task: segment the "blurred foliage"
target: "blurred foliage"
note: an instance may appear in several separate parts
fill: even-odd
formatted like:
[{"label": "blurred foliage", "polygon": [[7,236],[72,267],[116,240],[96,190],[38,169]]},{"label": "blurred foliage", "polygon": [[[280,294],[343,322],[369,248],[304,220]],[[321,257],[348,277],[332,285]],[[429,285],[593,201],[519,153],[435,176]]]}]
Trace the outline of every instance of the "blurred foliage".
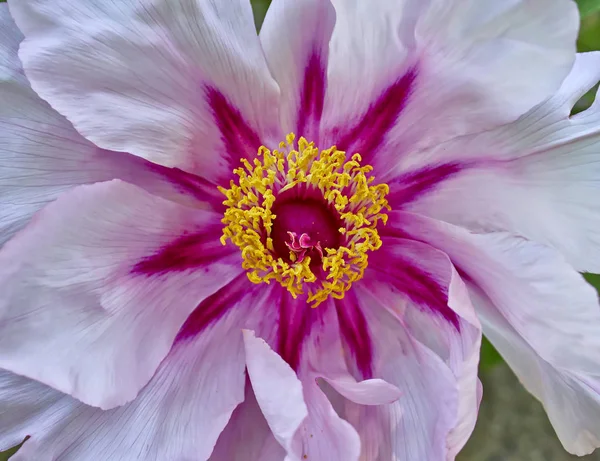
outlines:
[{"label": "blurred foliage", "polygon": [[582,18],[585,18],[600,11],[600,0],[577,0],[577,2],[580,12]]},{"label": "blurred foliage", "polygon": [[480,353],[480,362],[479,367],[480,371],[486,371],[503,362],[503,358],[489,341],[484,336],[482,343]]}]

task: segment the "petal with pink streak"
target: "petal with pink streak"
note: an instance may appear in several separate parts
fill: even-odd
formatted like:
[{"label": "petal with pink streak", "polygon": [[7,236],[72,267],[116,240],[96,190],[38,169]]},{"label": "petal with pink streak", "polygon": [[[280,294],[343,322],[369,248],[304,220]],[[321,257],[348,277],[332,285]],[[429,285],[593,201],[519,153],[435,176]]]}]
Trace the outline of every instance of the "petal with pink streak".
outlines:
[{"label": "petal with pink streak", "polygon": [[314,325],[315,320],[319,317],[319,312],[312,310],[308,305],[306,295],[301,295],[294,299],[285,288],[277,287],[274,291],[274,296],[279,296],[277,301],[279,314],[277,326],[277,342],[274,346],[276,351],[283,359],[287,363],[296,371],[301,363],[304,345]]},{"label": "petal with pink streak", "polygon": [[[10,3],[11,11],[26,38],[20,50],[20,58],[35,91],[72,122],[79,132],[102,148],[129,152],[165,166],[176,167],[214,179],[230,172],[229,155],[237,157],[256,153],[254,141],[275,136],[279,141],[278,112],[279,90],[268,69],[254,26],[251,7],[248,1],[177,0],[102,2],[91,0],[24,0]],[[236,149],[250,149],[254,152],[228,152],[233,145]]]},{"label": "petal with pink streak", "polygon": [[86,405],[73,398],[36,381],[0,370],[0,449],[8,448],[27,435],[32,436],[13,459],[44,461],[95,461],[102,459],[125,461],[136,459],[179,460],[185,459],[203,461],[209,459],[220,433],[224,429],[236,407],[244,398],[245,373],[242,335],[236,317],[230,314],[197,336],[174,346],[151,379],[134,401],[118,408],[106,411]]},{"label": "petal with pink streak", "polygon": [[[180,327],[198,304],[242,272],[237,251],[226,246],[227,253],[214,253],[214,247],[222,248],[214,231],[219,221],[219,214],[185,207],[153,196],[134,186],[116,180],[111,182],[78,187],[64,194],[41,211],[31,224],[4,246],[0,252],[0,319],[0,367],[43,382],[88,404],[109,409],[132,400],[147,382],[170,349]],[[179,247],[186,254],[163,259],[164,267],[149,265],[147,260],[160,257],[183,235],[197,235],[197,242]]]},{"label": "petal with pink streak", "polygon": [[[356,367],[348,367],[342,335],[347,327],[341,323],[341,314],[346,306],[342,303],[327,302],[318,308],[318,317],[314,322],[309,336],[303,345],[302,363],[299,369],[300,379],[308,384],[317,379],[322,378],[334,389],[340,394],[347,399],[361,405],[380,405],[394,402],[401,396],[401,392],[397,387],[379,379],[370,378],[358,381],[352,372],[354,368],[362,368],[358,363]],[[370,332],[365,328],[366,342],[371,342]]]},{"label": "petal with pink streak", "polygon": [[589,110],[570,117],[571,110],[580,97],[600,80],[600,52],[579,54],[571,72],[557,93],[513,123],[480,135],[460,138],[420,154],[425,164],[434,165],[446,162],[471,163],[474,167],[448,178],[405,209],[468,228],[476,232],[507,231],[557,248],[578,271],[600,272],[600,202],[597,198],[600,194],[600,97]]},{"label": "petal with pink streak", "polygon": [[319,131],[327,85],[327,63],[329,51],[329,43],[335,22],[335,12],[329,0],[274,0],[268,10],[259,35],[269,67],[281,90],[281,122],[284,132],[291,132],[315,142],[319,143]]},{"label": "petal with pink streak", "polygon": [[[423,243],[400,238],[383,237],[384,251],[371,254],[369,268],[360,290],[370,292],[378,300],[379,308],[383,307],[396,318],[397,328],[407,330],[406,334],[437,355],[452,372],[454,377],[450,384],[458,389],[456,420],[447,429],[447,457],[453,459],[467,441],[475,425],[481,394],[480,384],[477,378],[481,329],[463,282],[445,254]],[[374,309],[362,300],[361,305],[374,342],[374,373],[386,379],[379,370],[384,361],[377,352],[382,346],[376,342],[382,337],[374,328],[366,312]],[[378,420],[378,416],[371,413],[361,415],[371,425]],[[399,386],[404,395],[404,388]]]},{"label": "petal with pink streak", "polygon": [[259,405],[275,437],[287,452],[286,461],[301,461],[305,459],[312,459],[316,461],[347,461],[358,460],[360,449],[360,442],[358,436],[352,427],[338,416],[316,382],[312,381],[301,382],[292,368],[261,339],[256,337],[253,332],[245,331],[246,357],[248,374]]},{"label": "petal with pink streak", "polygon": [[600,444],[600,341],[597,333],[600,327],[600,309],[597,293],[554,249],[507,233],[476,234],[462,228],[413,214],[393,212],[392,221],[402,222],[406,231],[423,240],[430,241],[447,253],[469,282],[477,311],[482,320],[484,331],[514,369],[528,390],[541,400],[565,448],[571,452],[580,455],[589,453]]},{"label": "petal with pink streak", "polygon": [[[471,0],[411,0],[391,1],[332,0],[336,13],[336,23],[331,40],[328,73],[328,87],[324,107],[326,145],[336,144],[352,133],[360,133],[353,143],[345,141],[352,150],[356,149],[385,174],[397,163],[406,169],[420,158],[412,153],[463,134],[480,132],[516,119],[555,91],[571,68],[575,55],[575,43],[579,23],[578,12],[575,3],[559,0],[514,0],[510,2]],[[532,89],[531,80],[540,83]]]},{"label": "petal with pink streak", "polygon": [[[346,416],[359,432],[366,449],[375,460],[380,453],[386,453],[393,459],[425,459],[435,461],[449,459],[448,439],[458,420],[459,394],[456,378],[451,369],[438,355],[413,337],[410,332],[388,308],[387,303],[389,299],[378,299],[382,289],[373,294],[361,287],[355,287],[374,338],[374,352],[376,359],[375,375],[398,387],[403,394],[397,402],[377,407],[359,408],[350,402],[346,406]],[[371,418],[370,424],[366,423],[365,418]]]},{"label": "petal with pink streak", "polygon": [[8,13],[7,4],[0,4],[0,245],[5,242],[28,222],[33,214],[60,194],[74,186],[119,178],[140,186],[152,193],[195,206],[203,207],[208,205],[204,202],[220,203],[223,199],[214,186],[209,186],[200,178],[188,178],[182,172],[152,164],[132,155],[99,149],[76,132],[70,123],[56,112],[31,89],[21,67],[17,52],[22,36]]}]

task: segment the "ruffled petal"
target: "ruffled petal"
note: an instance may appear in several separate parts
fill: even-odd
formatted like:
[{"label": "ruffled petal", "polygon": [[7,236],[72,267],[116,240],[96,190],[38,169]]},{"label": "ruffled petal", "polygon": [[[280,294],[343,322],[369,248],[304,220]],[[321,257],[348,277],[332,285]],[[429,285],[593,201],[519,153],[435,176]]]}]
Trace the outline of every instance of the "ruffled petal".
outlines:
[{"label": "ruffled petal", "polygon": [[218,240],[221,227],[218,214],[185,207],[151,195],[134,186],[116,180],[111,182],[77,187],[43,209],[31,224],[5,245],[0,252],[0,367],[40,381],[91,405],[110,408],[129,402],[148,381],[170,349],[178,330],[199,303],[242,272],[238,254],[233,247],[222,247]]},{"label": "ruffled petal", "polygon": [[203,334],[177,343],[162,363],[154,376],[133,402],[118,408],[106,411],[86,405],[71,397],[38,382],[0,370],[0,450],[20,442],[27,435],[32,436],[13,459],[19,461],[95,461],[102,459],[125,461],[144,459],[172,460],[185,459],[203,461],[208,459],[219,436],[237,405],[244,399],[244,351],[241,331],[231,315],[209,327]]},{"label": "ruffled petal", "polygon": [[284,132],[291,132],[315,142],[319,143],[319,130],[327,86],[327,65],[329,50],[329,43],[335,22],[335,11],[329,0],[274,0],[268,10],[260,34],[261,41],[269,67],[281,90],[281,122]]},{"label": "ruffled petal", "polygon": [[[369,268],[357,296],[363,310],[373,343],[374,373],[399,387],[404,396],[397,402],[396,414],[391,408],[379,413],[365,410],[356,413],[356,423],[366,435],[375,433],[376,424],[388,425],[391,435],[381,436],[379,452],[395,451],[398,439],[411,438],[416,442],[406,449],[415,457],[417,452],[422,459],[453,459],[467,441],[475,425],[481,394],[480,384],[477,378],[481,329],[463,282],[445,254],[425,244],[401,238],[385,236],[383,240],[384,250],[372,253]],[[447,413],[443,418],[431,413],[432,422],[438,418],[444,422],[434,430],[426,426],[427,416],[416,422],[411,422],[404,428],[394,431],[393,417],[403,410],[406,400],[415,398],[417,411],[428,411],[415,394],[419,388],[392,380],[384,374],[394,370],[387,363],[386,354],[392,354],[393,347],[403,347],[397,341],[387,342],[392,338],[378,330],[387,316],[392,316],[387,321],[386,330],[391,330],[395,324],[406,342],[420,349],[425,349],[442,361],[437,366],[451,370],[452,379],[439,385],[447,385],[446,395],[456,392],[456,402],[448,402]],[[426,395],[435,383],[426,383],[423,389]],[[373,313],[382,308],[388,311],[377,316]],[[432,376],[423,375],[422,380],[437,380]],[[420,429],[409,424],[425,424]],[[405,432],[414,429],[418,436]],[[426,439],[434,440],[428,446]],[[438,411],[445,411],[442,405]],[[424,447],[431,451],[425,453]]]},{"label": "ruffled petal", "polygon": [[589,453],[600,444],[600,340],[598,334],[600,327],[600,309],[597,293],[565,260],[561,255],[551,248],[507,233],[476,234],[455,226],[415,215],[393,212],[392,222],[402,223],[404,230],[415,237],[428,241],[447,253],[457,267],[468,278],[473,297],[486,334],[511,365],[528,390],[541,400],[565,448],[571,452],[580,455]]},{"label": "ruffled petal", "polygon": [[301,461],[305,459],[312,459],[318,461],[357,461],[360,453],[360,440],[352,426],[338,416],[325,395],[314,380],[301,382],[292,368],[261,339],[256,337],[253,332],[245,331],[245,337],[247,368],[251,383],[259,405],[275,437],[287,453],[286,461]]},{"label": "ruffled petal", "polygon": [[33,214],[63,192],[76,185],[98,182],[119,178],[140,186],[153,193],[175,200],[201,207],[206,206],[205,202],[220,203],[222,199],[215,186],[211,188],[200,179],[187,177],[183,172],[158,166],[132,155],[103,150],[97,147],[78,134],[69,122],[56,112],[31,89],[21,67],[17,52],[22,36],[9,14],[7,4],[0,4],[0,246],[28,222]]},{"label": "ruffled petal", "polygon": [[[373,339],[374,354],[377,364],[376,375],[399,388],[402,393],[401,398],[395,403],[370,409],[358,409],[351,404],[347,406],[347,418],[360,432],[364,447],[363,451],[365,459],[425,459],[435,461],[446,460],[448,455],[447,439],[457,420],[459,395],[455,377],[447,364],[434,352],[414,338],[403,324],[386,307],[388,300],[378,300],[379,291],[376,295],[358,287],[354,290],[360,298],[360,304],[364,307],[365,313]],[[372,418],[367,425],[366,418]]]},{"label": "ruffled petal", "polygon": [[246,1],[179,0],[102,2],[91,0],[21,0],[10,3],[12,14],[26,38],[19,53],[34,90],[72,122],[79,132],[102,148],[132,153],[162,165],[177,167],[213,178],[231,171],[230,160],[238,166],[239,158],[255,154],[262,138],[267,138],[274,133],[279,141],[278,114],[278,88],[269,73],[255,29],[250,4]]},{"label": "ruffled petal", "polygon": [[516,119],[555,91],[568,73],[575,57],[575,44],[579,22],[578,12],[574,2],[559,0],[514,0],[507,2],[472,0],[415,0],[389,1],[333,0],[337,18],[331,41],[328,74],[328,89],[324,106],[325,134],[330,141],[324,145],[335,144],[342,149],[361,153],[364,159],[386,173],[393,164],[408,164],[419,159],[411,153],[463,134],[480,132]]},{"label": "ruffled petal", "polygon": [[[578,54],[575,66],[557,93],[513,123],[493,131],[476,136],[457,139],[422,154],[421,159],[430,168],[449,162],[462,164],[461,172],[448,177],[441,177],[438,186],[424,189],[419,195],[411,198],[415,203],[403,206],[407,209],[471,229],[477,232],[507,231],[557,248],[578,271],[600,272],[600,202],[597,198],[600,192],[600,100],[587,110],[570,118],[570,113],[576,101],[600,79],[600,52]],[[406,174],[399,176],[397,190],[402,190],[406,181]],[[396,207],[403,205],[397,201]]]}]

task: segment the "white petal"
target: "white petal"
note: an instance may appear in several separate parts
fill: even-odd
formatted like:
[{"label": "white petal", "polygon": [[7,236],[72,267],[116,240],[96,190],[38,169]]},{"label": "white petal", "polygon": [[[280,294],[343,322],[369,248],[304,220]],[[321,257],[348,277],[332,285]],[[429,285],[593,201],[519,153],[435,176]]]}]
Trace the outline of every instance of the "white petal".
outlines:
[{"label": "white petal", "polygon": [[463,171],[446,180],[411,206],[412,210],[480,232],[493,231],[508,231],[551,246],[559,250],[578,271],[600,272],[600,202],[597,198],[600,194],[600,100],[585,112],[569,117],[572,107],[579,98],[600,79],[600,52],[579,54],[574,68],[556,95],[544,102],[512,124],[477,136],[457,139],[429,152],[421,152],[420,161],[430,165],[446,161],[458,161],[466,165]]},{"label": "white petal", "polygon": [[542,401],[563,444],[571,453],[582,454],[589,453],[600,444],[600,309],[596,291],[552,248],[504,233],[478,234],[444,223],[405,213],[395,213],[398,222],[411,223],[404,229],[414,236],[434,243],[449,255],[453,262],[468,278],[474,287],[473,294],[478,301],[476,305],[484,327],[484,332],[506,357],[529,391]]},{"label": "white petal", "polygon": [[335,12],[329,0],[274,0],[269,7],[260,33],[260,37],[271,72],[280,87],[282,96],[281,109],[281,123],[285,132],[293,132],[298,136],[303,136],[317,143],[327,83],[327,63],[329,51],[329,43],[335,22]]},{"label": "white petal", "polygon": [[[582,375],[567,369],[556,368],[541,358],[536,352],[524,339],[498,312],[496,308],[481,291],[473,287],[471,291],[473,302],[478,310],[486,336],[510,366],[526,389],[542,402],[545,410],[565,449],[574,454],[581,456],[592,453],[600,444],[600,376]],[[548,335],[555,335],[555,331],[548,331]]]},{"label": "white petal", "polygon": [[199,303],[240,274],[239,256],[230,249],[223,253],[218,238],[221,227],[218,214],[185,207],[153,196],[134,186],[116,181],[78,187],[66,193],[39,213],[34,221],[0,250],[0,367],[41,381],[92,405],[111,408],[132,400],[151,377],[169,350],[182,324]]},{"label": "white petal", "polygon": [[[434,145],[462,134],[479,132],[515,119],[543,100],[558,88],[572,66],[579,21],[575,2],[563,0],[515,0],[500,2],[492,0],[408,0],[390,1],[332,0],[338,18],[332,35],[328,74],[328,92],[325,105],[325,117],[333,143],[337,143],[349,124],[353,130],[362,131],[362,142],[348,143],[352,150],[371,155],[364,151],[387,147],[381,168],[389,168],[390,163],[422,147]],[[364,138],[374,138],[373,143],[365,143]]]},{"label": "white petal", "polygon": [[[25,0],[11,2],[11,11],[26,38],[20,51],[25,70],[35,90],[55,108],[73,122],[77,130],[100,147],[132,153],[163,165],[180,167],[192,172],[201,172],[211,177],[231,170],[226,163],[227,157],[256,153],[256,141],[275,132],[279,138],[277,114],[278,88],[270,76],[254,26],[250,2],[241,0],[179,0],[99,2],[92,0]],[[254,152],[230,152],[228,141],[241,150],[247,148]]]},{"label": "white petal", "polygon": [[[24,226],[35,212],[54,199],[62,192],[74,186],[119,178],[140,186],[151,192],[181,200],[189,200],[180,194],[179,183],[169,180],[148,162],[128,154],[108,151],[100,149],[78,134],[69,122],[56,112],[31,89],[21,67],[17,52],[22,36],[9,14],[7,4],[0,4],[0,245],[7,241],[13,234]],[[201,206],[197,193],[189,198]],[[200,196],[211,197],[206,193]]]},{"label": "white petal", "polygon": [[217,439],[235,408],[244,397],[244,352],[241,331],[232,330],[231,322],[226,319],[197,337],[177,344],[163,362],[154,377],[133,402],[118,408],[106,411],[91,407],[35,381],[0,370],[0,449],[7,448],[26,435],[31,436],[14,459],[44,461],[96,461],[102,459],[118,461],[131,461],[143,459],[172,460],[185,459],[203,461],[209,458]]}]

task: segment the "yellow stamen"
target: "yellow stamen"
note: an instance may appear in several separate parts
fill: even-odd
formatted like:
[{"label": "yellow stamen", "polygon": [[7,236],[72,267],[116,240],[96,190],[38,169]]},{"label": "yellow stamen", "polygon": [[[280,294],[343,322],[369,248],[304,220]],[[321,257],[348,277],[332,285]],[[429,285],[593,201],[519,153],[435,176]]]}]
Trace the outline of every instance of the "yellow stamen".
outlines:
[{"label": "yellow stamen", "polygon": [[[387,184],[372,185],[374,177],[369,175],[373,168],[369,165],[361,166],[361,156],[355,153],[348,161],[345,152],[337,150],[335,146],[322,151],[301,136],[295,149],[295,134],[289,134],[279,148],[271,151],[262,145],[254,162],[242,159],[243,167],[233,170],[240,180],[230,182],[230,189],[218,188],[226,197],[224,203],[227,207],[222,221],[225,225],[221,239],[222,245],[230,240],[241,249],[243,259],[242,266],[246,269],[249,280],[255,283],[276,281],[289,290],[293,297],[308,292],[308,300],[315,307],[330,296],[341,299],[353,283],[363,277],[368,261],[368,252],[379,249],[382,243],[377,231],[378,222],[387,223],[386,210],[391,210],[385,196],[390,192]],[[343,235],[344,245],[337,248],[324,248],[322,266],[327,275],[325,280],[318,280],[310,267],[310,257],[305,257],[300,263],[294,262],[289,263],[275,255],[271,233],[276,216],[271,211],[277,195],[302,183],[306,186],[320,191],[325,201],[337,210],[343,225],[338,231]],[[294,255],[290,255],[290,261],[295,261]]]}]

